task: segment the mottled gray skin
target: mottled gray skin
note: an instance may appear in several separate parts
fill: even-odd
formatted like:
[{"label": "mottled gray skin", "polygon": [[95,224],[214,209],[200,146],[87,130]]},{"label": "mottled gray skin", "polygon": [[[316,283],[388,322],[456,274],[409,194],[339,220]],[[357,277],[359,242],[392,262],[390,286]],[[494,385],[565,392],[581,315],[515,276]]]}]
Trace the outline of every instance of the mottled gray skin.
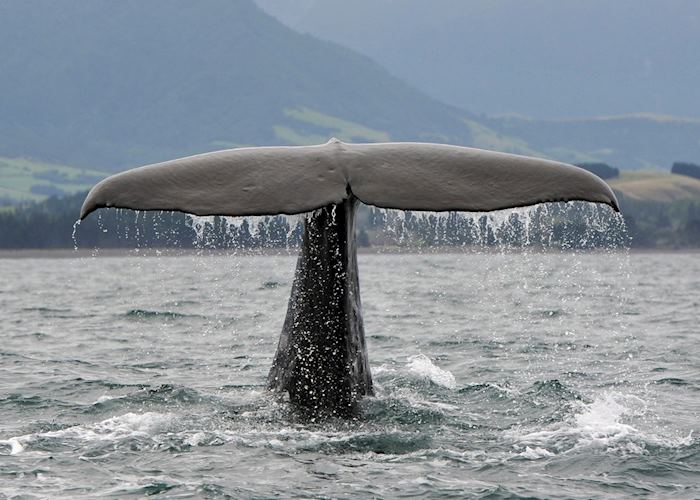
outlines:
[{"label": "mottled gray skin", "polygon": [[303,411],[317,415],[348,417],[356,413],[356,403],[361,396],[372,394],[372,382],[364,336],[355,242],[355,212],[358,200],[352,196],[341,203],[329,205],[314,212],[305,223],[302,248],[298,261],[287,313],[275,358],[268,379],[270,389],[289,393],[290,402]]},{"label": "mottled gray skin", "polygon": [[372,382],[364,339],[355,244],[354,213],[358,201],[384,208],[437,211],[486,211],[530,205],[543,202],[581,200],[608,204],[618,211],[616,196],[604,181],[583,169],[553,161],[448,145],[415,143],[346,144],[334,139],[319,146],[244,148],[209,153],[138,168],[109,177],[92,188],[81,209],[81,219],[102,206],[142,210],[176,210],[197,215],[265,215],[313,212],[306,220],[302,246],[281,338],[268,381],[270,389],[289,393],[291,403],[309,414],[347,417],[355,414],[359,398],[372,393]]}]

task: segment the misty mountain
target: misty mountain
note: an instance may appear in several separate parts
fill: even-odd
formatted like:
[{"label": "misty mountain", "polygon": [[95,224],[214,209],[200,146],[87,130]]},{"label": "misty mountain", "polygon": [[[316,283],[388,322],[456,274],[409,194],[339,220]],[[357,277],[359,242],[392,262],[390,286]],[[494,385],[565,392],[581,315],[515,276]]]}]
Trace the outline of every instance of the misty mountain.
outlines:
[{"label": "misty mountain", "polygon": [[[244,145],[305,144],[325,142],[332,135],[347,141],[366,142],[410,140],[453,143],[575,162],[606,162],[621,168],[636,168],[653,165],[667,167],[674,161],[700,162],[700,125],[699,121],[640,116],[621,119],[541,120],[479,116],[469,110],[481,108],[475,99],[468,110],[442,103],[392,75],[367,56],[333,43],[294,31],[263,11],[251,0],[119,0],[1,0],[0,9],[0,201],[40,199],[49,194],[83,189],[83,180],[99,171],[114,170],[206,151]],[[384,3],[378,0],[377,13],[367,24],[379,22]],[[437,72],[429,78],[439,83],[443,77]],[[518,95],[515,79],[510,92]]]},{"label": "misty mountain", "polygon": [[3,0],[0,4],[0,146],[0,157],[29,157],[76,166],[120,168],[194,153],[240,145],[292,144],[325,142],[332,134],[349,141],[420,140],[470,144],[472,132],[463,119],[468,113],[434,100],[397,79],[372,60],[349,49],[295,32],[261,10],[250,0],[118,0]]},{"label": "misty mountain", "polygon": [[700,65],[697,60],[700,47],[700,3],[695,0],[443,0],[436,2],[421,0],[296,0],[257,0],[260,5],[294,29],[343,44],[373,58],[394,74],[440,100],[469,110],[490,114],[515,113],[540,118],[573,118],[646,112],[700,118]]}]

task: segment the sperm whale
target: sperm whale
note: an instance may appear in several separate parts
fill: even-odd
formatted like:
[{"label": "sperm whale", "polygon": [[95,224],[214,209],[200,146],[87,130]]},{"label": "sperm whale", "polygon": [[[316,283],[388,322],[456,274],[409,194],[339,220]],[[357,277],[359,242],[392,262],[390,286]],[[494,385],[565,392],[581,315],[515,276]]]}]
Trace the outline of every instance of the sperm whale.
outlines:
[{"label": "sperm whale", "polygon": [[606,204],[619,211],[617,199],[607,183],[584,169],[554,161],[445,144],[405,143],[348,144],[334,138],[322,145],[239,148],[196,155],[132,169],[104,179],[90,190],[81,209],[80,220],[99,208],[112,207],[139,210],[169,210],[201,215],[242,216],[311,213],[305,220],[302,241],[286,315],[273,364],[268,377],[268,388],[288,395],[291,403],[306,412],[347,417],[356,414],[359,399],[374,392],[364,336],[355,240],[355,212],[359,203],[394,209],[438,211],[489,211],[547,202],[579,200]]}]

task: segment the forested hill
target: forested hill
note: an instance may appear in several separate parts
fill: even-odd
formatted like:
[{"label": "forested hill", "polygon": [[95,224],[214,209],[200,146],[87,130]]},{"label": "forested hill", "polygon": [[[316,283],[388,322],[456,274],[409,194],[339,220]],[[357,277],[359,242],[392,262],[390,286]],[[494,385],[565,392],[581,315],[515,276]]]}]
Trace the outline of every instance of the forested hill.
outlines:
[{"label": "forested hill", "polygon": [[295,32],[260,10],[251,0],[69,0],[4,0],[0,1],[0,157],[27,157],[70,166],[113,170],[193,153],[239,145],[291,144],[325,142],[332,134],[348,141],[419,140],[471,144],[471,128],[462,120],[468,113],[433,100],[392,76],[370,59],[338,45]]}]

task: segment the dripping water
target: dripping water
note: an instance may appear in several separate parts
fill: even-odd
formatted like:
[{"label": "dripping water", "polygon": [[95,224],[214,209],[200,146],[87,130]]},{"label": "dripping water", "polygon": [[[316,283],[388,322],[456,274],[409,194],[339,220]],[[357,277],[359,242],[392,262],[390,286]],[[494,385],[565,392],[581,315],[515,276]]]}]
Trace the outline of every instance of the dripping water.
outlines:
[{"label": "dripping water", "polygon": [[370,208],[368,226],[374,234],[374,242],[380,246],[388,246],[421,248],[432,247],[469,247],[475,249],[493,247],[502,249],[529,248],[569,250],[567,249],[617,249],[629,247],[629,236],[623,216],[609,207],[582,202],[570,202],[539,205],[487,212],[428,212]]},{"label": "dripping water", "polygon": [[77,230],[81,223],[81,219],[77,219],[73,225],[72,232],[72,239],[73,243],[74,251],[78,252],[77,231]]}]

